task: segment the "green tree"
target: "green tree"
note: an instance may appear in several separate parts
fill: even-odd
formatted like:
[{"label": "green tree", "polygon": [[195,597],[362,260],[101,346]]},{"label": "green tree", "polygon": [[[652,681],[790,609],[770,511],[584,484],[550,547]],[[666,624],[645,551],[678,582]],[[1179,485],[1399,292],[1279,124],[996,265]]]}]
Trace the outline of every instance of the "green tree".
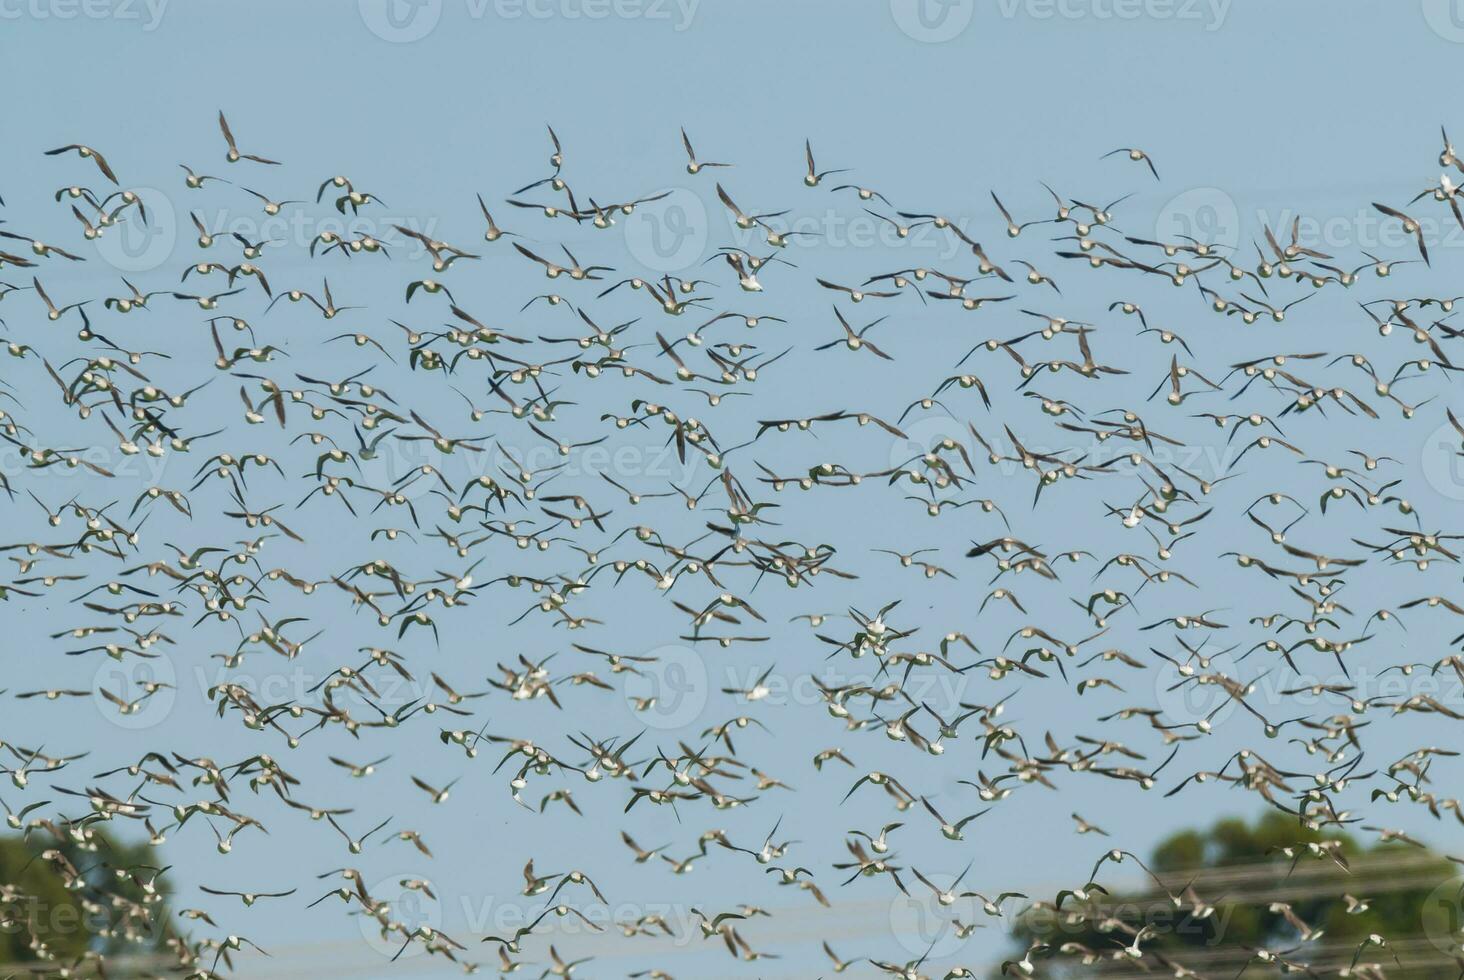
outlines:
[{"label": "green tree", "polygon": [[93,823],[76,832],[85,839],[78,841],[63,826],[59,840],[48,826],[31,825],[26,835],[0,836],[0,965],[45,960],[66,966],[91,953],[105,956],[154,951],[170,929],[167,907],[168,885],[157,864],[157,850],[146,845],[123,843]]},{"label": "green tree", "polygon": [[[1258,949],[1298,949],[1288,958],[1324,973],[1349,966],[1360,946],[1371,934],[1385,938],[1387,947],[1364,946],[1360,961],[1383,963],[1390,978],[1458,975],[1459,967],[1447,952],[1451,935],[1458,950],[1460,893],[1457,869],[1449,859],[1413,844],[1394,842],[1362,846],[1351,835],[1309,832],[1285,814],[1269,812],[1252,824],[1239,819],[1221,820],[1207,830],[1186,830],[1163,840],[1145,860],[1153,875],[1145,890],[1131,893],[1091,891],[1087,902],[1068,897],[1059,909],[1040,904],[1020,917],[1014,935],[1023,950],[1035,941],[1051,947],[1041,962],[1044,974],[1056,976],[1131,976],[1143,973],[1143,965],[1121,953],[1139,929],[1150,928],[1140,946],[1148,960],[1163,958],[1204,975],[1234,975]],[[1116,865],[1106,862],[1097,879],[1112,880]]]}]

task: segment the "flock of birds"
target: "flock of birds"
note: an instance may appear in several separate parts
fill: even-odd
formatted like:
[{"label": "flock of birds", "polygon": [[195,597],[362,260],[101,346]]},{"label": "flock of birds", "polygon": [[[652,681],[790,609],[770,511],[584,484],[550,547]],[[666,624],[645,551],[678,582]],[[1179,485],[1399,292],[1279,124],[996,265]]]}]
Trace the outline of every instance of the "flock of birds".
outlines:
[{"label": "flock of birds", "polygon": [[[1053,895],[1026,895],[983,880],[981,823],[1054,790],[1206,800],[1222,786],[1295,818],[1299,841],[1278,862],[1344,862],[1325,835],[1352,827],[1375,839],[1418,843],[1387,818],[1392,806],[1464,823],[1458,800],[1436,790],[1455,741],[1370,747],[1464,719],[1464,704],[1406,687],[1413,680],[1464,681],[1463,635],[1444,641],[1464,602],[1448,596],[1461,538],[1409,494],[1398,427],[1464,426],[1449,409],[1456,297],[1428,295],[1426,220],[1458,220],[1459,157],[1445,135],[1439,184],[1379,213],[1416,240],[1416,253],[1335,255],[1283,227],[1243,247],[1128,228],[1122,200],[1099,206],[1047,188],[1052,206],[1022,214],[991,192],[968,220],[820,164],[806,143],[779,201],[753,201],[731,162],[706,162],[683,129],[684,183],[710,202],[709,258],[688,278],[580,260],[609,250],[595,236],[667,196],[597,187],[550,128],[546,171],[501,199],[469,198],[448,239],[399,225],[393,237],[322,232],[304,248],[219,230],[208,210],[322,208],[367,217],[384,205],[346,175],[296,180],[259,133],[234,133],[221,112],[215,137],[174,179],[198,233],[174,265],[131,277],[97,273],[97,240],[158,219],[100,149],[76,143],[49,150],[57,224],[45,230],[0,221],[0,436],[16,464],[3,470],[4,618],[47,623],[52,647],[25,653],[29,673],[112,661],[152,679],[118,689],[42,683],[7,695],[42,707],[44,723],[0,733],[8,826],[140,955],[162,944],[157,973],[207,978],[233,971],[255,903],[298,903],[300,915],[364,917],[394,947],[486,972],[586,977],[596,963],[563,958],[552,942],[561,919],[600,929],[587,914],[631,862],[685,874],[699,861],[745,867],[746,904],[705,894],[684,940],[726,949],[729,969],[780,955],[758,942],[759,919],[848,895],[967,902],[994,920],[1031,908],[1109,931],[1110,949],[1041,938],[998,970],[1015,976],[1110,960],[1177,978],[1203,976],[1104,909],[1114,865],[1143,862],[1105,840]],[[559,828],[554,855],[517,853],[533,915],[521,928],[480,938],[400,919],[369,870],[396,847],[441,860],[404,812],[449,808],[460,779]],[[158,885],[178,870],[118,863],[99,841],[104,826],[157,844],[185,837],[229,855],[320,828],[321,865],[263,886],[249,867],[163,903]],[[945,267],[869,267],[878,250],[827,255],[793,216],[814,195],[874,218],[895,253],[917,233],[951,248]],[[1399,963],[1385,935],[1338,954],[1311,955],[1316,932],[1298,920],[1294,942],[1250,952],[1243,971],[1382,978]],[[181,744],[148,727],[94,745],[69,719],[100,701],[124,720],[160,697],[207,702],[211,723]],[[918,980],[932,967],[872,935],[859,955],[819,942],[828,968]],[[711,679],[707,707],[684,724],[664,721],[677,687],[656,649],[690,649]],[[1329,350],[1294,345],[1309,299],[1348,292],[1351,321],[1328,326]],[[677,480],[582,462],[624,443],[665,448]],[[1096,167],[1151,188],[1161,172],[1145,150],[1122,147]],[[246,681],[262,669],[314,671],[310,688],[269,701]],[[30,924],[30,950],[59,975],[100,975],[104,956],[64,963]],[[220,671],[206,691],[145,672],[160,658]],[[391,311],[351,305],[349,282],[363,275],[401,297]],[[1179,909],[1200,914],[1221,898],[1154,877]],[[671,815],[690,843],[643,847],[650,816]],[[676,930],[661,916],[617,923],[626,946]],[[121,492],[130,459],[166,461],[161,481]],[[752,838],[709,826],[736,809],[773,830]],[[1140,304],[1145,288],[1182,299],[1183,324]],[[26,922],[25,894],[0,883],[0,918]],[[1059,704],[1063,731],[1009,718]],[[488,266],[511,285],[478,300],[474,275]],[[810,698],[779,698],[776,681],[811,676]],[[823,747],[810,760],[788,750],[812,730]],[[1073,813],[1077,834],[1123,836]],[[1208,697],[1202,714],[1177,709],[1174,695]],[[670,978],[675,956],[630,976]],[[1081,292],[1105,297],[1090,312],[1070,309]],[[973,964],[942,967],[943,978],[978,976]],[[1395,672],[1404,694],[1369,686]],[[433,896],[427,877],[400,885]]]}]

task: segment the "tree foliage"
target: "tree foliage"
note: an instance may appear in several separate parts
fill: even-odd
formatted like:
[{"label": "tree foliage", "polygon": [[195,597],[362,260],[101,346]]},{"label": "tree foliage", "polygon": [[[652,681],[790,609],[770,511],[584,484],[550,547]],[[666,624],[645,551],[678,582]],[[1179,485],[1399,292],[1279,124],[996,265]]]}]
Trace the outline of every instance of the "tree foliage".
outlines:
[{"label": "tree foliage", "polygon": [[112,955],[152,951],[164,937],[162,931],[168,929],[167,882],[156,863],[157,851],[144,844],[124,843],[92,824],[73,834],[62,828],[59,840],[45,828],[31,826],[24,835],[0,836],[0,964],[48,961],[64,967],[89,954]]},{"label": "tree foliage", "polygon": [[[1221,820],[1206,830],[1186,830],[1164,839],[1145,860],[1153,875],[1144,891],[1101,890],[1102,881],[1112,879],[1115,864],[1107,863],[1086,903],[1069,898],[1059,908],[1040,902],[1021,917],[1014,935],[1024,949],[1036,941],[1050,946],[1044,972],[1053,975],[1097,975],[1135,972],[1136,963],[1121,953],[1141,928],[1151,927],[1142,949],[1208,974],[1200,964],[1228,969],[1231,976],[1258,949],[1282,950],[1297,947],[1297,961],[1346,968],[1361,943],[1372,935],[1384,937],[1389,946],[1371,951],[1367,959],[1387,964],[1389,977],[1438,975],[1451,961],[1443,954],[1450,934],[1459,928],[1458,870],[1449,859],[1410,843],[1391,842],[1362,845],[1352,834],[1311,832],[1283,813],[1269,812],[1253,823],[1234,818]],[[1081,962],[1088,951],[1097,955],[1095,962]]]}]

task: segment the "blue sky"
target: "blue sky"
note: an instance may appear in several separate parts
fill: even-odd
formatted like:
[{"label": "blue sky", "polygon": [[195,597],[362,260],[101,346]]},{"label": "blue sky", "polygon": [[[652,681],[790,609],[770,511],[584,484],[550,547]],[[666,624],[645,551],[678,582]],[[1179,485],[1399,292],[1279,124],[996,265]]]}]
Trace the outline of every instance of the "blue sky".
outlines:
[{"label": "blue sky", "polygon": [[[388,315],[426,327],[446,307],[401,303],[401,288],[429,262],[389,227],[393,222],[487,253],[474,193],[538,251],[565,244],[583,260],[724,280],[718,299],[790,321],[745,334],[768,354],[836,339],[828,292],[806,287],[817,274],[842,282],[918,264],[970,266],[946,238],[923,228],[907,242],[861,211],[859,200],[800,184],[809,138],[822,167],[884,193],[902,210],[940,213],[1063,281],[1063,296],[1025,291],[1021,306],[1102,322],[1095,346],[1137,375],[1090,397],[1070,380],[1037,385],[1100,412],[1115,388],[1139,404],[1163,380],[1171,350],[1135,338],[1136,327],[1104,307],[1130,287],[1052,258],[1047,225],[1005,242],[990,190],[1021,220],[1050,216],[1052,202],[1040,180],[1068,196],[1114,208],[1124,232],[1161,238],[1189,232],[1234,244],[1248,260],[1263,225],[1286,228],[1294,215],[1323,251],[1413,257],[1408,239],[1369,206],[1404,202],[1436,179],[1440,124],[1464,131],[1449,113],[1453,70],[1464,52],[1464,12],[1456,4],[1244,0],[264,0],[250,5],[0,0],[0,72],[9,93],[0,145],[4,227],[77,239],[69,214],[51,199],[56,188],[99,177],[76,158],[40,152],[73,141],[98,147],[159,216],[152,231],[90,245],[91,260],[44,268],[47,290],[68,300],[115,295],[125,274],[144,289],[174,288],[177,274],[199,255],[188,218],[196,210],[212,232],[268,237],[283,244],[261,263],[279,288],[315,289],[328,276],[338,302],[366,308],[327,331],[300,307],[265,313],[251,294],[251,317],[280,346],[302,350],[339,330],[362,330],[401,346]],[[441,747],[434,724],[356,745],[336,731],[293,754],[273,746],[305,784],[302,799],[349,800],[356,833],[389,815],[431,841],[435,862],[400,844],[368,850],[362,869],[381,882],[431,877],[440,898],[441,926],[467,935],[538,906],[516,894],[524,854],[546,871],[577,861],[609,893],[612,911],[751,901],[783,912],[745,931],[785,957],[726,975],[807,976],[824,965],[811,935],[848,954],[902,960],[918,954],[920,928],[886,886],[860,881],[844,890],[831,881],[846,826],[872,829],[892,817],[868,789],[839,804],[855,774],[873,768],[915,772],[948,817],[977,809],[965,788],[979,764],[968,738],[955,764],[918,764],[876,732],[847,735],[810,696],[806,678],[827,652],[808,632],[781,624],[794,613],[864,608],[902,597],[899,615],[930,637],[975,623],[987,568],[960,556],[968,541],[1004,532],[972,507],[932,522],[895,495],[821,494],[783,501],[784,527],[804,541],[851,540],[848,562],[863,577],[820,592],[754,592],[775,613],[775,642],[710,654],[677,641],[681,621],[647,590],[605,589],[586,605],[615,626],[568,638],[533,615],[518,628],[500,628],[533,600],[525,593],[488,592],[470,616],[444,622],[442,646],[420,645],[425,670],[441,670],[477,690],[495,662],[558,651],[565,666],[569,638],[621,650],[659,651],[680,672],[659,678],[665,711],[652,731],[667,748],[742,710],[718,689],[743,685],[771,664],[791,688],[758,711],[775,734],[746,730],[747,755],[799,789],[753,807],[621,816],[619,799],[576,787],[588,818],[539,818],[511,804],[493,751],[469,765]],[[255,975],[409,976],[441,969],[424,957],[390,968],[334,902],[302,913],[310,873],[342,864],[341,842],[326,825],[260,803],[270,835],[221,857],[194,825],[165,848],[185,901],[230,917],[229,927],[277,953]],[[932,838],[923,812],[901,818],[922,830],[904,859],[934,871],[957,873],[973,858],[980,889],[1038,892],[1078,884],[1101,847],[1071,832],[1071,809],[1114,832],[1118,844],[1142,852],[1167,831],[1254,809],[1249,799],[1213,787],[1162,802],[1125,785],[1067,774],[1059,794],[1024,788],[963,845]],[[731,405],[706,419],[735,435],[755,419],[847,408],[893,417],[975,342],[1032,328],[1015,303],[978,313],[906,305],[841,304],[856,325],[889,312],[872,337],[896,354],[892,366],[843,351],[799,361],[757,392],[756,407]],[[86,704],[7,703],[0,739],[42,738],[50,750],[91,750],[97,772],[157,747],[190,745],[221,760],[259,752],[261,743],[215,719],[201,692],[225,675],[209,656],[235,638],[215,623],[180,641],[155,667],[180,691],[164,708],[125,725]],[[1356,310],[1355,295],[1322,290],[1284,326],[1210,317],[1191,291],[1144,289],[1149,320],[1166,323],[1218,367],[1245,355],[1362,348],[1390,365],[1405,356]],[[1339,456],[1357,442],[1397,458],[1425,522],[1448,526],[1461,499],[1461,480],[1436,446],[1448,384],[1412,389],[1438,397],[1417,420],[1392,412],[1363,429],[1316,420],[1297,423],[1309,454]],[[757,842],[781,815],[836,910],[771,885],[749,860],[716,852],[685,878],[631,862],[614,828],[682,857],[698,833],[723,826],[736,842]],[[975,493],[1000,499],[1017,535],[1106,554],[1133,544],[1101,524],[1098,500],[1127,507],[1135,487],[1060,486],[1034,512],[1027,478]],[[721,179],[741,205],[793,211],[792,226],[820,234],[786,250],[797,271],[770,266],[764,296],[735,296],[721,267],[703,264],[719,244],[738,239],[711,187]],[[556,286],[505,253],[444,276],[461,304],[525,334],[570,335],[578,327],[566,309],[523,302]],[[607,195],[671,194],[620,221],[619,230],[563,227],[502,203],[517,188],[546,174],[551,124],[575,184]],[[89,658],[62,658],[45,635],[75,622],[64,595],[0,608],[13,625],[6,680],[12,690],[110,677]],[[627,736],[644,723],[618,696],[575,692],[563,715],[542,703],[481,702],[492,733],[557,739],[562,731]],[[1125,695],[1025,685],[1007,710],[1028,740],[1099,731],[1093,718],[1125,703],[1153,703],[1164,685],[1144,678]],[[239,671],[281,700],[297,697],[379,634],[339,604],[300,603],[330,645],[286,670],[256,654]],[[1240,626],[1274,601],[1273,590],[1213,555],[1252,530],[1235,506],[1176,559],[1205,575],[1204,597]],[[307,245],[319,231],[337,228],[319,183],[340,172],[383,201],[357,227],[399,244],[391,259],[308,260]],[[911,444],[849,431],[798,442],[787,436],[755,459],[793,471],[826,455],[883,468],[911,455]],[[312,505],[294,513],[312,548],[280,551],[317,573],[381,550],[341,510]],[[716,474],[664,452],[662,436],[631,434],[610,466],[627,479],[697,491]],[[944,397],[954,416],[911,422],[911,441],[991,431],[1019,410],[1032,432],[1041,416],[1005,389],[988,414],[970,392]],[[190,485],[199,454],[156,469],[134,460],[120,478],[132,494],[73,478],[36,478],[30,485],[49,505],[73,495],[126,498],[154,482]],[[195,310],[165,305],[130,337],[194,364],[213,359]],[[1461,235],[1430,210],[1434,270],[1400,266],[1401,295],[1433,295],[1460,268]],[[1451,625],[1433,617],[1358,654],[1371,664],[1436,659]],[[1211,769],[1242,744],[1272,747],[1243,714],[1204,745],[1187,745],[1174,766]],[[194,891],[196,884],[303,884],[293,900],[246,912]],[[939,545],[959,580],[929,582],[862,547]],[[607,973],[655,964],[654,941],[557,940],[605,959]],[[463,429],[465,406],[446,386],[392,374],[414,405]],[[312,200],[270,221],[238,186],[185,189],[178,163],[276,197]],[[215,117],[221,108],[245,150],[285,160],[283,168],[236,171],[224,162]],[[714,944],[666,955],[666,970],[722,976],[732,961]],[[1378,760],[1391,759],[1431,736],[1409,719],[1375,725]],[[1006,947],[997,927],[943,949],[943,963],[984,964]],[[349,345],[311,349],[310,369],[344,375],[372,363]],[[0,305],[7,330],[68,357],[75,344]],[[1228,431],[1173,422],[1210,449],[1189,462],[1223,474]],[[1271,490],[1281,471],[1249,456],[1226,501]],[[1044,591],[1038,620],[1050,614],[1071,634],[1088,626],[1064,598],[1088,583]],[[218,381],[198,397],[223,423],[238,424],[235,384]],[[1386,817],[1449,850],[1458,833],[1398,808]],[[825,745],[848,744],[859,770],[814,772],[808,758]],[[431,808],[406,781],[463,777],[450,804]],[[362,787],[322,760],[393,758]],[[51,399],[44,374],[14,371],[17,397],[34,406]],[[607,323],[655,312],[624,291],[603,301]],[[677,128],[686,127],[701,157],[737,167],[689,175]],[[1419,594],[1411,579],[1382,575],[1365,604]],[[576,456],[562,486],[595,486],[606,461]],[[985,650],[1023,622],[1015,611],[981,617]],[[1122,158],[1099,159],[1114,147],[1143,146],[1162,179]],[[148,525],[158,541],[197,532],[160,511]],[[985,701],[985,680],[930,697]],[[55,420],[58,431],[95,441],[96,427]],[[690,540],[701,512],[667,518]],[[1010,364],[977,360],[986,378],[1009,375]],[[560,568],[565,560],[528,554],[524,566]],[[303,484],[293,478],[277,494],[292,507]],[[2,506],[41,524],[30,501]]]}]

